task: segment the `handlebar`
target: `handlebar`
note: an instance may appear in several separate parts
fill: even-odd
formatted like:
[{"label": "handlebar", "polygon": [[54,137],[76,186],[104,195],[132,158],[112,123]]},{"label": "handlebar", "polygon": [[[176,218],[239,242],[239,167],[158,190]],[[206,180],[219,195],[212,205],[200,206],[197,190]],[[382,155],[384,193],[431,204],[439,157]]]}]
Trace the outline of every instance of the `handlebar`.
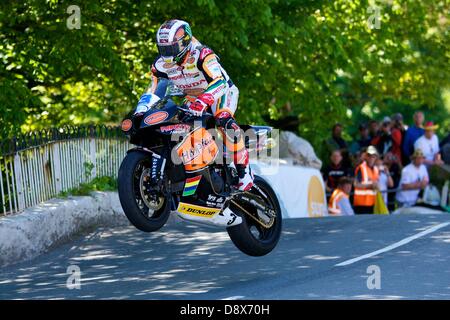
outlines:
[{"label": "handlebar", "polygon": [[[182,106],[177,106],[178,109],[186,113],[188,113],[193,116],[195,116],[191,111],[189,108],[185,108]],[[213,114],[209,112],[203,112],[202,117],[205,116],[209,116],[213,117]]]}]

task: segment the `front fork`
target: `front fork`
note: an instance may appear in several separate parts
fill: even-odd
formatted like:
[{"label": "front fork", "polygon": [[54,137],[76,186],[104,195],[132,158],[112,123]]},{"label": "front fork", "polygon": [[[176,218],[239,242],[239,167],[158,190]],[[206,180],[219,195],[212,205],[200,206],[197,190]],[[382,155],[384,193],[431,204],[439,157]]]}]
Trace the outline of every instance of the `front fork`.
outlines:
[{"label": "front fork", "polygon": [[169,199],[172,211],[176,210],[178,204],[178,200],[171,196],[171,186],[170,181],[167,180],[164,174],[166,167],[167,160],[164,156],[144,147],[140,147],[129,150],[128,152],[144,152],[149,154],[151,166],[150,171],[150,182],[152,186],[156,186],[157,189],[163,194],[166,199]]}]

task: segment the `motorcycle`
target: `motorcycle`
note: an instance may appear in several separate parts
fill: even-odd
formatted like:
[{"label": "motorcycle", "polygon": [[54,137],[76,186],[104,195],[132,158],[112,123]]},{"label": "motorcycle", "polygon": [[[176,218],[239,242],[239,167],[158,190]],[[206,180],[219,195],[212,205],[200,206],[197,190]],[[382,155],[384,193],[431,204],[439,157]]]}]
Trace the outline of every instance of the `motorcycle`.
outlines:
[{"label": "motorcycle", "polygon": [[[253,187],[248,191],[239,191],[236,187],[239,178],[230,153],[225,147],[219,131],[215,127],[215,120],[212,114],[205,112],[200,118],[192,115],[189,110],[175,103],[173,95],[166,95],[144,113],[136,114],[130,113],[122,122],[122,130],[136,147],[129,149],[121,164],[118,175],[118,189],[121,205],[129,221],[138,229],[145,232],[155,232],[165,225],[171,212],[176,212],[178,216],[187,221],[225,228],[235,246],[244,253],[251,256],[263,256],[272,251],[277,244],[282,230],[282,218],[280,206],[276,195],[271,186],[262,177],[255,175]],[[270,135],[271,127],[261,126],[240,126],[243,131],[249,130],[251,138],[245,140],[245,145],[251,155],[270,147]]]}]

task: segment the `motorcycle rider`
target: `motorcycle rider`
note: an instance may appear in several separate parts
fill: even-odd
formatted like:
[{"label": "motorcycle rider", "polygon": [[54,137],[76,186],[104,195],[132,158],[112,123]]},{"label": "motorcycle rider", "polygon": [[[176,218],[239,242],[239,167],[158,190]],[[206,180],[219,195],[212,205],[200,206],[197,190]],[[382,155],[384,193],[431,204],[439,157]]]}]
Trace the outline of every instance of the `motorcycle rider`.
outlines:
[{"label": "motorcycle rider", "polygon": [[238,189],[244,191],[249,190],[253,185],[253,176],[250,169],[248,152],[245,148],[241,129],[234,118],[239,95],[239,91],[220,64],[219,59],[211,49],[203,45],[196,39],[192,35],[191,29],[188,23],[181,20],[174,19],[164,22],[158,29],[156,39],[159,54],[152,65],[152,80],[148,90],[141,97],[135,113],[145,113],[154,103],[164,96],[169,85],[173,85],[186,95],[185,103],[194,115],[200,116],[210,108],[215,118],[217,127],[222,131],[227,149],[233,151],[233,160],[237,170],[239,178]]}]

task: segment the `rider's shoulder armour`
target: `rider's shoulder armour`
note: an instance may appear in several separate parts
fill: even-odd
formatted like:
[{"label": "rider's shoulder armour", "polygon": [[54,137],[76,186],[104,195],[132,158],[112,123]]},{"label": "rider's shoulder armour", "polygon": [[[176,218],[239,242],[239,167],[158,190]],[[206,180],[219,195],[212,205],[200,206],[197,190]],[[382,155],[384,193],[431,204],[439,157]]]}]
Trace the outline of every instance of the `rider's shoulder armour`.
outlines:
[{"label": "rider's shoulder armour", "polygon": [[154,61],[152,65],[151,70],[153,74],[154,75],[159,78],[168,78],[168,76],[166,72],[165,73],[164,62],[161,56],[158,55]]}]

